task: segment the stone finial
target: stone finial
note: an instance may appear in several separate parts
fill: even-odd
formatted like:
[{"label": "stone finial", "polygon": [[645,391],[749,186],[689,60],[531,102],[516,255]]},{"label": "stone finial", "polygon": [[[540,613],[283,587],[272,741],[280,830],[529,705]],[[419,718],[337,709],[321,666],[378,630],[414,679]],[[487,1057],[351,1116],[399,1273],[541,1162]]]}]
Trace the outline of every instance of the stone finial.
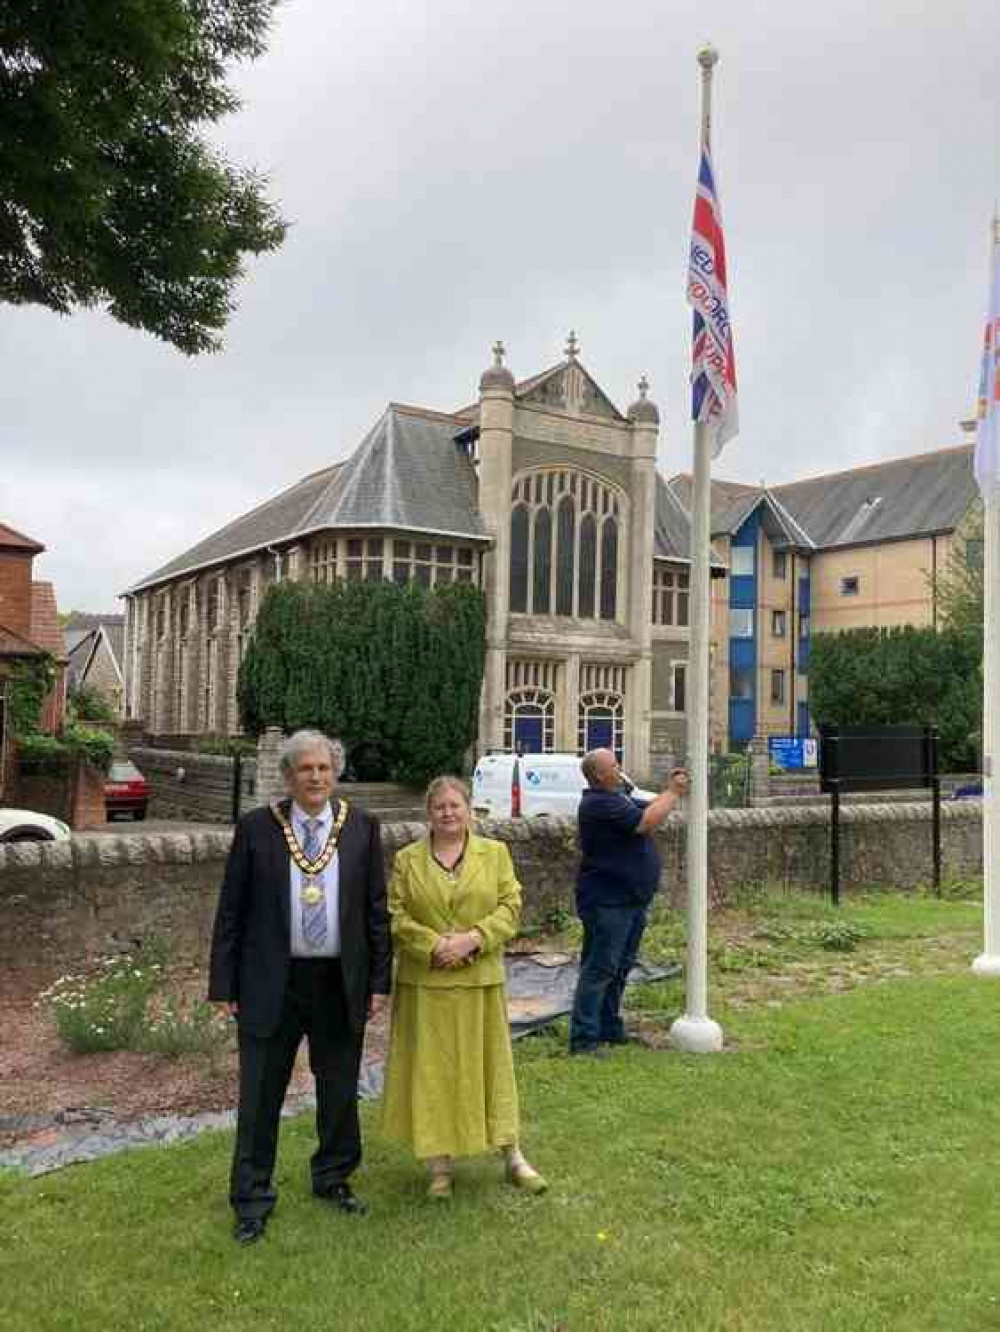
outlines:
[{"label": "stone finial", "polygon": [[579,342],[575,330],[570,329],[565,349],[565,354],[568,360],[573,361],[577,359],[579,352]]},{"label": "stone finial", "polygon": [[506,350],[502,341],[498,339],[492,346],[493,358],[493,364],[485,370],[480,379],[480,392],[490,389],[513,393],[514,379],[509,369],[505,366],[504,361]]},{"label": "stone finial", "polygon": [[658,408],[654,402],[648,398],[649,384],[648,379],[644,373],[638,382],[639,397],[630,406],[627,414],[629,420],[638,423],[658,425],[660,420]]}]

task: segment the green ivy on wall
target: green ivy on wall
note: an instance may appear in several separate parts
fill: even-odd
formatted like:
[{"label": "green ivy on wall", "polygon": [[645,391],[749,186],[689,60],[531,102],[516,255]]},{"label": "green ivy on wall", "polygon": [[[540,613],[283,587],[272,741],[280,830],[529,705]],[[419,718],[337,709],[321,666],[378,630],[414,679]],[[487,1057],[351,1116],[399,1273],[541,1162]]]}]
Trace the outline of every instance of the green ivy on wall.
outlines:
[{"label": "green ivy on wall", "polygon": [[7,693],[10,723],[16,737],[23,738],[38,732],[44,700],[53,688],[57,677],[57,665],[54,657],[48,654],[16,661],[6,675]]}]

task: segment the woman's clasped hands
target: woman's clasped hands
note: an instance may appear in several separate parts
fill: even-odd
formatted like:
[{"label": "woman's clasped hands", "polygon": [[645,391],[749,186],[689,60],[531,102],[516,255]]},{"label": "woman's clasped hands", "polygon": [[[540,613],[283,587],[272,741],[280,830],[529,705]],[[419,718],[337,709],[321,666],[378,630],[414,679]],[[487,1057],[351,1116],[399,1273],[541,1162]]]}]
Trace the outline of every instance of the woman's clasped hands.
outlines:
[{"label": "woman's clasped hands", "polygon": [[476,929],[465,932],[445,935],[438,940],[431,954],[431,965],[435,968],[453,969],[467,965],[482,948],[483,938]]}]

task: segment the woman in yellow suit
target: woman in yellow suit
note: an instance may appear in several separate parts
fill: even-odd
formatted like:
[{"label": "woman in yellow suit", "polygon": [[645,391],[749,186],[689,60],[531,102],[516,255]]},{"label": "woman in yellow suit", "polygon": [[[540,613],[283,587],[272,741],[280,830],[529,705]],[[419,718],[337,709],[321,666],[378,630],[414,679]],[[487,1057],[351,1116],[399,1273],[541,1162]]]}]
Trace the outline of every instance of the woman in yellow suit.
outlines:
[{"label": "woman in yellow suit", "polygon": [[430,1168],[429,1196],[440,1200],[452,1197],[452,1160],[501,1149],[509,1182],[532,1193],[544,1192],[547,1183],[524,1159],[518,1147],[519,1117],[504,986],[503,945],[515,934],[521,905],[521,892],[506,845],[470,833],[471,806],[468,791],[460,779],[447,776],[436,778],[427,790],[428,834],[397,853],[389,894],[397,967],[383,1113],[383,1131],[408,1145]]}]

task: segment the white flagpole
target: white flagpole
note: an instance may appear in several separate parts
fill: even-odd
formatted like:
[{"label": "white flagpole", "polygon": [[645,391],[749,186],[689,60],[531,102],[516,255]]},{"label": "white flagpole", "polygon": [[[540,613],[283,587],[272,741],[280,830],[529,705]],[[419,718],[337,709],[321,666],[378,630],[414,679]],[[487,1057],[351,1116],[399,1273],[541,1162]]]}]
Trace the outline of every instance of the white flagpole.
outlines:
[{"label": "white flagpole", "polygon": [[[985,365],[985,402],[979,408],[985,415],[978,426],[983,435],[977,437],[977,454],[982,446],[991,461],[983,471],[976,467],[980,484],[984,486],[984,679],[982,753],[984,788],[983,802],[984,950],[971,964],[975,974],[1000,978],[1000,780],[1000,708],[995,697],[1000,680],[1000,478],[996,473],[995,438],[986,432],[1000,429],[994,398],[994,377],[996,373],[996,328],[994,324],[991,361]],[[1000,217],[995,216],[992,229],[990,294],[986,319],[996,320],[1000,281]]]},{"label": "white flagpole", "polygon": [[984,924],[984,949],[972,964],[973,971],[982,976],[1000,977],[1000,782],[997,777],[1000,760],[1000,712],[995,697],[1000,677],[1000,494],[995,483],[991,492],[984,502],[984,692],[982,751],[984,783],[983,806]]},{"label": "white flagpole", "polygon": [[[694,478],[692,504],[691,616],[689,666],[692,683],[688,721],[688,749],[691,780],[687,824],[687,901],[688,933],[686,979],[686,1012],[671,1025],[670,1041],[685,1052],[706,1053],[721,1051],[723,1040],[722,1028],[707,1015],[708,779],[711,602],[710,583],[710,491],[713,427],[697,421],[694,427]],[[702,73],[701,142],[710,142],[711,76],[719,54],[708,44],[697,53]]]}]

